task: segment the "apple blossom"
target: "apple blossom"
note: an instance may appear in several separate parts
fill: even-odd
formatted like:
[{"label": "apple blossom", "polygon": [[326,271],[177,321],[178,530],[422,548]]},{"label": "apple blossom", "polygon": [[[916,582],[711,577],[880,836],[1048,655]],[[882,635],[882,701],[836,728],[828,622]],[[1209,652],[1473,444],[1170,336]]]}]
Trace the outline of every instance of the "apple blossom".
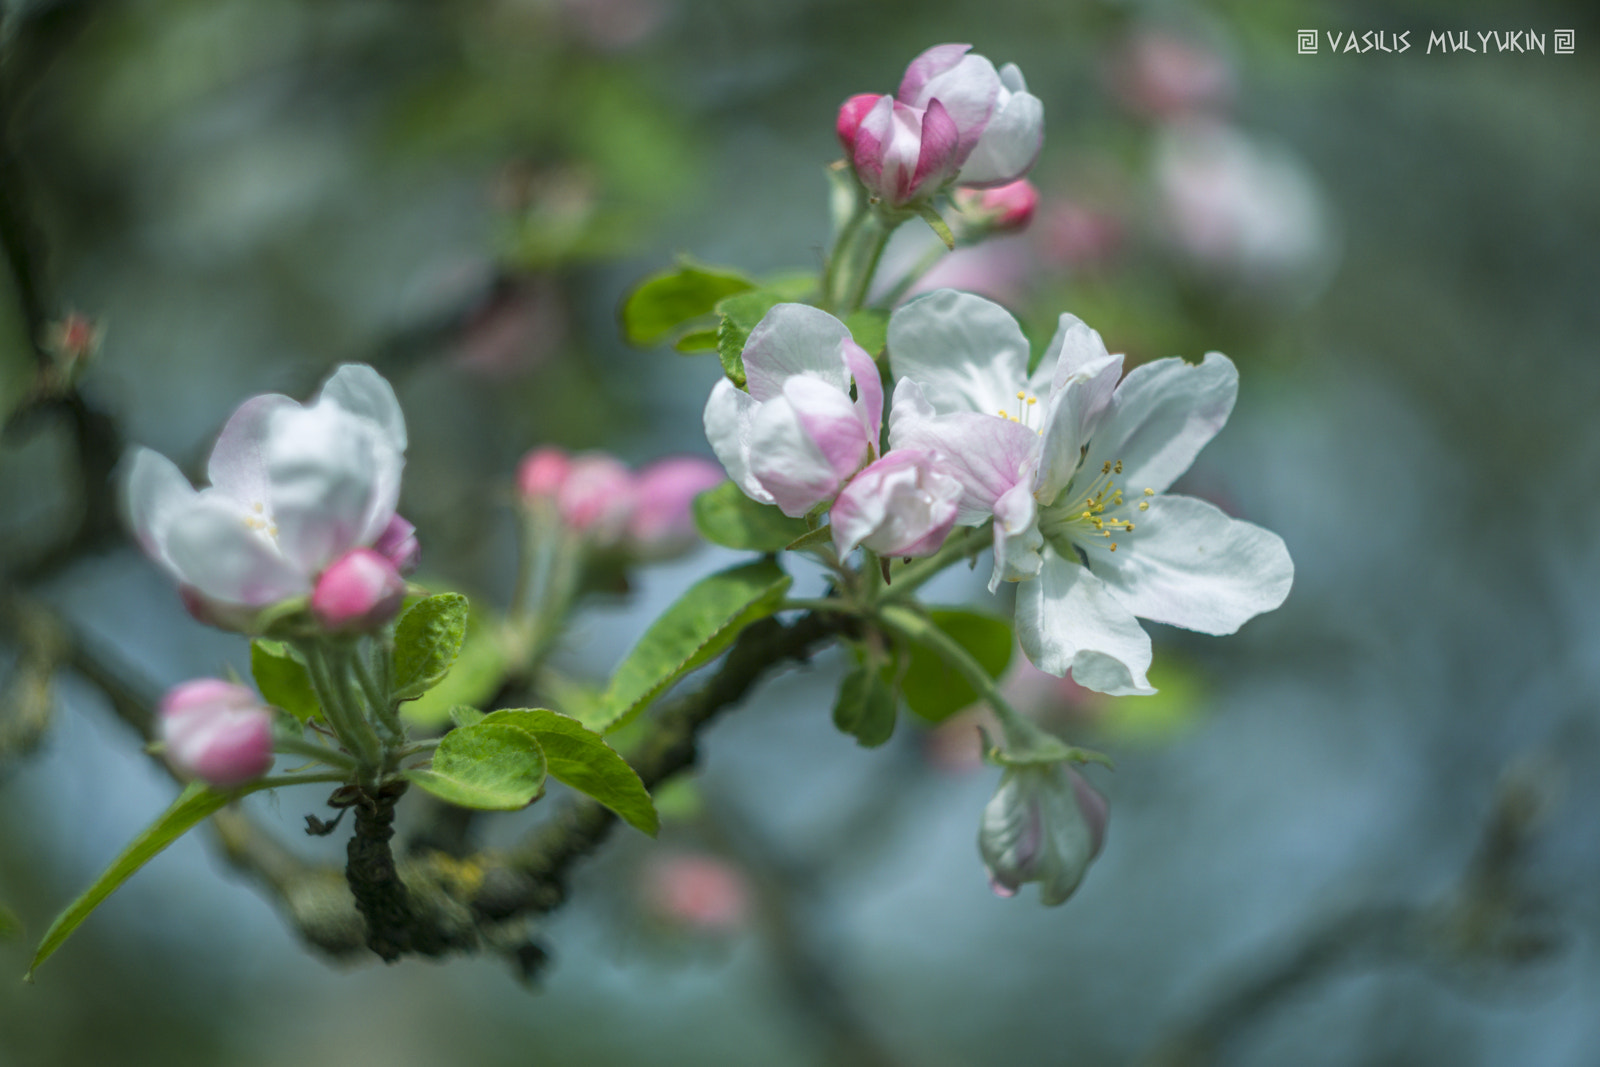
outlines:
[{"label": "apple blossom", "polygon": [[398,615],[407,587],[394,563],[386,556],[372,549],[358,548],[347,553],[325,569],[318,578],[311,595],[310,606],[313,615],[326,630],[351,632],[370,631],[383,625]]},{"label": "apple blossom", "polygon": [[987,234],[1016,232],[1026,228],[1032,220],[1039,202],[1039,191],[1025,178],[1007,184],[987,189],[957,189],[951,197],[961,214],[962,237],[982,236]]},{"label": "apple blossom", "polygon": [[1071,896],[1102,847],[1108,815],[1108,804],[1073,767],[1053,763],[1033,763],[1006,767],[996,792],[984,809],[979,836],[979,847],[996,895],[1014,896],[1021,884],[1040,882],[1040,901],[1047,906],[1060,905]]},{"label": "apple blossom", "polygon": [[633,506],[627,527],[628,541],[635,554],[652,559],[666,558],[686,552],[698,539],[691,508],[694,498],[700,493],[723,482],[726,476],[716,463],[697,456],[676,456],[657,461],[636,472],[633,489]]},{"label": "apple blossom", "polygon": [[[796,517],[833,500],[847,481],[876,454],[882,418],[883,395],[878,370],[871,356],[852,340],[849,330],[838,319],[816,308],[800,304],[778,304],[753,329],[742,353],[749,391],[745,392],[724,377],[714,387],[704,412],[704,429],[715,453],[737,485],[754,500],[779,506],[787,516]],[[852,379],[858,396],[851,400]]]},{"label": "apple blossom", "polygon": [[313,404],[303,405],[276,393],[251,398],[234,413],[220,435],[208,463],[209,487],[197,492],[171,461],[149,449],[134,449],[123,489],[128,517],[144,550],[178,582],[196,615],[227,628],[248,630],[260,609],[310,593],[318,573],[351,549],[371,545],[385,533],[394,517],[407,438],[403,416],[390,385],[369,366],[347,363],[327,379]]},{"label": "apple blossom", "polygon": [[987,58],[970,52],[971,45],[946,44],[927,49],[908,66],[897,95],[900,102],[915,108],[926,108],[938,99],[953,118],[959,131],[960,170],[955,180],[963,186],[1003,186],[1025,175],[1035,163],[1043,142],[1043,107],[1039,99],[1027,91],[1025,80],[1016,64],[1007,64],[997,71]]},{"label": "apple blossom", "polygon": [[[873,197],[895,208],[931,197],[956,177],[963,156],[959,149],[960,132],[941,101],[933,100],[925,108],[913,108],[884,94],[854,123],[847,148],[858,178]],[[847,113],[857,104],[859,96],[846,103],[837,124],[842,137],[850,122]]]},{"label": "apple blossom", "polygon": [[993,516],[995,556],[991,590],[1003,579],[1023,582],[1016,601],[1016,633],[1031,662],[1047,672],[1114,695],[1154,692],[1146,676],[1152,650],[1136,616],[1213,634],[1231,634],[1247,620],[1282,603],[1292,583],[1293,565],[1281,538],[1196,499],[1163,493],[1225,423],[1237,395],[1237,372],[1226,356],[1211,352],[1199,366],[1172,357],[1138,367],[1118,384],[1122,358],[1108,354],[1098,334],[1066,313],[1034,374],[1027,374],[1029,345],[1009,313],[980,297],[942,290],[902,306],[890,320],[888,340],[896,387],[890,433],[892,448],[933,449],[949,457],[948,470],[963,483],[958,522],[976,526]]},{"label": "apple blossom", "polygon": [[159,730],[169,762],[180,772],[219,787],[236,786],[265,774],[273,763],[271,713],[250,688],[205,677],[183,683],[167,692],[159,707]]},{"label": "apple blossom", "polygon": [[957,501],[962,491],[961,483],[942,469],[940,456],[930,452],[897,449],[863,469],[840,494],[830,513],[834,542],[841,557],[861,545],[885,557],[916,557],[932,555],[938,550],[957,519]]}]

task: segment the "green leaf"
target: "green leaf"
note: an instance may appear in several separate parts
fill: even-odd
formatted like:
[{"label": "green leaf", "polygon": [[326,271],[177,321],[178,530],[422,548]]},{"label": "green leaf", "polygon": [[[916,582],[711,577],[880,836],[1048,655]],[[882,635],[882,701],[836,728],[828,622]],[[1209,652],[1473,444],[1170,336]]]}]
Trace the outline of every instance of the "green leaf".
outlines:
[{"label": "green leaf", "polygon": [[[930,722],[939,723],[978,700],[978,695],[959,673],[948,666],[935,650],[920,643],[912,643],[909,650],[909,664],[900,685],[909,709]],[[964,610],[934,609],[926,613],[932,622],[971,653],[991,676],[998,679],[1009,664],[1014,649],[1011,626],[1003,619]]]},{"label": "green leaf", "polygon": [[507,663],[506,654],[498,637],[499,625],[494,616],[469,607],[465,634],[460,651],[448,674],[431,689],[416,699],[403,704],[400,711],[407,721],[429,728],[441,726],[450,717],[451,709],[459,705],[481,706],[497,692],[505,678]]},{"label": "green leaf", "polygon": [[857,344],[876,358],[884,349],[887,341],[888,314],[882,311],[871,309],[861,309],[846,317],[843,321]]},{"label": "green leaf", "polygon": [[535,736],[514,726],[485,721],[446,733],[435,751],[430,770],[404,770],[404,777],[437,797],[458,806],[483,810],[516,810],[528,806],[543,793],[547,762]]},{"label": "green leaf", "polygon": [[718,331],[714,326],[709,328],[690,330],[678,338],[673,344],[674,349],[683,354],[695,354],[717,350]]},{"label": "green leaf", "polygon": [[697,583],[654,622],[616,670],[604,699],[606,731],[617,728],[638,715],[654,698],[688,672],[702,666],[726,649],[746,626],[777,611],[792,581],[772,560],[768,559],[713,574]]},{"label": "green leaf", "polygon": [[182,835],[231,801],[259,789],[286,784],[282,778],[262,779],[225,792],[216,791],[199,782],[191,783],[162,815],[133,840],[88,889],[55,918],[46,932],[33,959],[26,977],[30,981],[37,970],[65,941],[96,907],[138,870]]},{"label": "green leaf", "polygon": [[751,499],[734,483],[729,481],[699,494],[691,506],[697,529],[710,542],[730,548],[763,552],[777,552],[810,533],[804,520],[787,518],[777,506],[763,504]]},{"label": "green leaf", "polygon": [[449,710],[449,719],[456,728],[463,728],[475,725],[480,722],[486,717],[484,713],[476,708],[464,705],[456,705]]},{"label": "green leaf", "polygon": [[870,658],[864,658],[842,680],[833,712],[834,724],[843,732],[852,736],[864,747],[876,747],[886,742],[893,733],[896,715],[896,699],[894,691],[881,666]]},{"label": "green leaf", "polygon": [[654,837],[659,829],[659,819],[648,792],[634,769],[597,734],[572,718],[546,709],[497,710],[484,719],[485,723],[501,723],[525,730],[537,739],[545,754],[549,775],[600,802],[643,833]]},{"label": "green leaf", "polygon": [[931,203],[924,203],[917,211],[940,238],[949,250],[955,250],[955,240],[951,229]]},{"label": "green leaf", "polygon": [[675,268],[652,275],[635,288],[625,300],[621,312],[624,335],[631,344],[645,346],[657,344],[693,320],[710,313],[723,298],[755,288],[755,283],[737,272],[704,266],[685,259]]},{"label": "green leaf", "polygon": [[303,723],[320,716],[321,711],[315,690],[306,667],[280,642],[257,639],[251,643],[251,672],[256,685],[266,702],[281,708]]},{"label": "green leaf", "polygon": [[395,700],[407,700],[419,697],[444,679],[461,650],[468,618],[468,599],[457,593],[443,593],[419,601],[401,619],[396,629],[394,658]]},{"label": "green leaf", "polygon": [[747,384],[742,359],[742,352],[751,331],[773,307],[787,300],[783,294],[767,289],[761,289],[732,296],[717,303],[716,310],[721,317],[717,333],[718,353],[727,377],[742,389]]}]

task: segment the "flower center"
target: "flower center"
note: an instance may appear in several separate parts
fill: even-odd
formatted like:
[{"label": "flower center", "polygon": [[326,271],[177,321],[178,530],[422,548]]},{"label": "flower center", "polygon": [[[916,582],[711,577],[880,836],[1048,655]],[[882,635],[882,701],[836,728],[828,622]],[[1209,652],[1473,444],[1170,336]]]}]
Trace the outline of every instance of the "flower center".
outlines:
[{"label": "flower center", "polygon": [[[1057,503],[1046,508],[1041,516],[1041,533],[1064,552],[1069,544],[1083,548],[1100,545],[1115,553],[1119,544],[1113,537],[1120,532],[1131,532],[1137,527],[1129,516],[1131,510],[1125,501],[1124,488],[1117,482],[1123,471],[1122,460],[1104,462],[1098,473],[1081,490],[1070,484]],[[1155,490],[1146,486],[1136,506],[1139,512],[1147,511]]]},{"label": "flower center", "polygon": [[253,531],[266,534],[272,541],[276,542],[278,537],[278,526],[265,513],[265,505],[261,502],[254,502],[251,507],[251,514],[246,515],[243,520],[245,526]]},{"label": "flower center", "polygon": [[1017,423],[1029,429],[1035,429],[1040,436],[1044,432],[1042,426],[1036,428],[1033,424],[1034,413],[1037,408],[1037,397],[1020,390],[1016,393],[1017,405],[1017,414],[1013,415],[1003,408],[997,411],[998,416],[1009,421]]}]

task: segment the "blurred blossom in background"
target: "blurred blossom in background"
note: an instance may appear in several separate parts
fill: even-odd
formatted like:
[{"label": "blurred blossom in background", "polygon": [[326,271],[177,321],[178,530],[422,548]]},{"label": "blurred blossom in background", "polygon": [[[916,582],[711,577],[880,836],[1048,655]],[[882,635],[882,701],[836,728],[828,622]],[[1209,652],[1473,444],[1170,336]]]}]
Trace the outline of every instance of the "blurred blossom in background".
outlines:
[{"label": "blurred blossom in background", "polygon": [[[368,361],[396,385],[411,436],[403,501],[436,578],[503,611],[513,564],[517,460],[531,449],[603,450],[634,473],[671,454],[710,458],[699,420],[717,360],[624,346],[615,316],[624,289],[680,253],[761,273],[820,265],[838,106],[853,93],[893,84],[907,57],[947,40],[1019,63],[1048,116],[1029,227],[939,261],[924,285],[959,285],[1008,304],[1040,348],[1064,309],[1090,322],[1129,363],[1222,350],[1241,368],[1240,401],[1226,429],[1176,487],[1283,534],[1297,565],[1289,602],[1226,642],[1154,625],[1157,697],[1107,699],[1013,664],[1006,691],[1042,723],[1117,760],[1085,774],[1113,810],[1101,854],[1074,898],[1057,910],[992,895],[977,851],[977,818],[1000,775],[980,762],[977,713],[930,728],[906,713],[885,749],[864,752],[830,724],[837,654],[780,677],[705,735],[700,774],[662,801],[662,839],[614,839],[538,935],[554,957],[538,991],[521,988],[490,958],[335,970],[308,953],[199,832],[150,865],[85,926],[34,987],[0,981],[0,1064],[740,1064],[1589,1065],[1599,1060],[1600,702],[1600,434],[1593,430],[1600,329],[1600,24],[1590,6],[1542,0],[1515,10],[1417,0],[1338,13],[1303,0],[1146,5],[940,0],[911,9],[734,0],[497,0],[407,7],[349,0],[9,4],[4,124],[60,294],[84,316],[59,342],[91,403],[194,476],[233,406],[264,390],[305,398],[337,363]],[[92,688],[25,649],[0,649],[0,966],[19,976],[48,918],[171,797],[171,785]],[[47,417],[0,439],[0,566],[80,621],[105,654],[158,692],[187,678],[248,676],[248,645],[198,625],[130,543],[52,572],[47,549],[84,500],[68,427]],[[584,685],[602,680],[656,612],[735,554],[704,547],[632,575],[585,610],[554,664]],[[1575,54],[1425,54],[1427,31],[1501,28],[1576,29]],[[0,280],[0,400],[9,411],[33,388],[9,276]],[[1408,53],[1297,55],[1295,30],[1412,30]],[[330,861],[344,842],[303,835],[300,797],[248,802],[294,851]],[[986,607],[985,564],[930,585],[929,601]],[[915,222],[887,253],[910,265],[938,244]],[[715,951],[658,952],[662,929]]]}]

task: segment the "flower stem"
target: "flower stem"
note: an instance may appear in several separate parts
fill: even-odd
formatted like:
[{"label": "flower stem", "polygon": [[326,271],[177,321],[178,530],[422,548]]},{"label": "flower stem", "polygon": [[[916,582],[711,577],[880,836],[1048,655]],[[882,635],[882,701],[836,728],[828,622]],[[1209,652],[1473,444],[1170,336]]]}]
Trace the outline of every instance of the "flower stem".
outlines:
[{"label": "flower stem", "polygon": [[855,258],[858,262],[850,279],[850,292],[839,310],[846,315],[859,309],[865,304],[872,280],[889,239],[899,222],[886,222],[876,214],[871,214],[862,232]]},{"label": "flower stem", "polygon": [[345,747],[354,754],[361,777],[376,779],[381,760],[379,740],[359,705],[351,702],[342,664],[332,663],[328,648],[316,641],[307,641],[299,647],[307,663],[310,677],[329,725]]},{"label": "flower stem", "polygon": [[884,592],[885,599],[900,599],[914,592],[933,577],[957,561],[971,557],[991,543],[993,537],[988,523],[981,526],[965,530],[947,539],[943,547],[933,556],[917,560],[896,572],[891,571],[891,583]]},{"label": "flower stem", "polygon": [[358,761],[348,754],[315,742],[291,736],[281,736],[274,739],[273,748],[277,753],[306,757],[342,770],[348,774],[354,773],[358,768]]}]

